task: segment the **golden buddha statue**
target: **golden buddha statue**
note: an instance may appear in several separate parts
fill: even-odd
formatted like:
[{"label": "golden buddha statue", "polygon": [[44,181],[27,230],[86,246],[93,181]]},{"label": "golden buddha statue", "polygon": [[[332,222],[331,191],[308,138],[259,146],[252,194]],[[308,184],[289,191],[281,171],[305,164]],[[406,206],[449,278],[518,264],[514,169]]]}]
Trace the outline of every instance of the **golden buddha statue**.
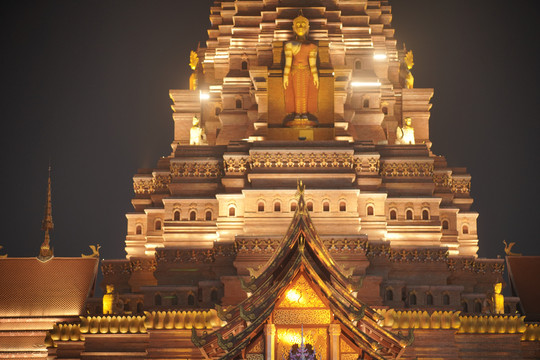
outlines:
[{"label": "golden buddha statue", "polygon": [[502,290],[502,283],[498,283],[494,284],[494,292],[492,296],[493,312],[495,314],[504,314],[504,296],[501,294]]},{"label": "golden buddha statue", "polygon": [[285,109],[287,113],[294,114],[294,120],[288,122],[286,125],[292,127],[313,127],[317,122],[308,119],[308,115],[317,112],[317,107],[319,80],[317,67],[316,63],[317,59],[318,46],[307,41],[307,35],[309,31],[309,20],[301,15],[293,19],[293,30],[296,36],[295,40],[286,42],[284,47],[285,59],[285,64],[283,74],[283,85],[285,92]]},{"label": "golden buddha statue", "polygon": [[407,74],[405,80],[405,84],[407,89],[412,89],[414,86],[414,78],[411,71],[414,65],[414,62],[413,53],[411,49],[410,52],[409,50],[405,56],[404,61],[404,62],[407,69]]},{"label": "golden buddha statue", "polygon": [[193,72],[191,75],[189,79],[189,89],[192,90],[197,90],[198,86],[198,76],[196,71],[199,60],[197,53],[195,51],[191,51],[190,56],[190,61],[189,65]]},{"label": "golden buddha statue", "polygon": [[113,314],[113,308],[116,301],[116,296],[117,296],[114,290],[114,285],[106,285],[106,294],[103,295],[102,303],[103,309],[103,314]]},{"label": "golden buddha statue", "polygon": [[200,125],[200,120],[196,117],[198,116],[194,116],[192,122],[192,126],[190,130],[190,145],[201,145],[203,144],[206,137],[204,131],[204,130]]},{"label": "golden buddha statue", "polygon": [[397,127],[396,132],[396,144],[415,144],[414,129],[412,126],[412,118],[408,117],[404,119],[404,123],[403,127]]}]

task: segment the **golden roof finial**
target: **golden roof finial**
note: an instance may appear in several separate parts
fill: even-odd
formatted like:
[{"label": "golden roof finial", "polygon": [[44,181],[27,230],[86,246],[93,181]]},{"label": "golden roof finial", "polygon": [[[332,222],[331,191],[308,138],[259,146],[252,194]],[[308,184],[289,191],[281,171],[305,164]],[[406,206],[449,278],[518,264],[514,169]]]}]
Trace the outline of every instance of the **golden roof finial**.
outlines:
[{"label": "golden roof finial", "polygon": [[87,255],[85,254],[81,254],[81,257],[86,258],[90,258],[94,257],[95,258],[99,258],[100,255],[99,250],[101,248],[100,244],[96,244],[98,245],[89,245],[90,249],[92,250],[92,254]]},{"label": "golden roof finial", "polygon": [[304,199],[305,185],[301,179],[297,179],[297,190],[296,195],[298,198],[298,205],[296,211],[301,213],[306,211],[305,210],[305,201]]},{"label": "golden roof finial", "polygon": [[508,245],[505,240],[503,240],[504,246],[505,244],[505,248],[504,250],[507,256],[520,256],[523,254],[519,253],[513,253],[511,250],[512,248],[515,244],[515,242],[510,242]]},{"label": "golden roof finial", "polygon": [[39,254],[38,259],[44,262],[50,260],[53,256],[53,251],[50,246],[50,236],[49,231],[53,230],[54,226],[52,218],[52,213],[51,190],[51,166],[49,161],[49,166],[47,198],[45,209],[45,214],[44,218],[42,222],[42,229],[45,233],[43,242],[41,245]]}]

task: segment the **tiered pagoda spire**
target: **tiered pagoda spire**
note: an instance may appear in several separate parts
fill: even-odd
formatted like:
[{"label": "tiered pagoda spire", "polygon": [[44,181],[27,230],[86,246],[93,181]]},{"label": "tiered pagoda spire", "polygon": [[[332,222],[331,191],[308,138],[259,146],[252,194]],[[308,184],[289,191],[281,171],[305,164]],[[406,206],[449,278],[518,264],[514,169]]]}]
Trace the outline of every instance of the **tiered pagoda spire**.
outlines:
[{"label": "tiered pagoda spire", "polygon": [[48,174],[48,179],[47,198],[45,208],[45,213],[44,218],[42,222],[42,229],[44,232],[44,240],[40,247],[38,259],[45,262],[54,257],[53,250],[50,246],[50,231],[52,231],[54,227],[52,216],[51,185],[51,167],[49,163]]}]

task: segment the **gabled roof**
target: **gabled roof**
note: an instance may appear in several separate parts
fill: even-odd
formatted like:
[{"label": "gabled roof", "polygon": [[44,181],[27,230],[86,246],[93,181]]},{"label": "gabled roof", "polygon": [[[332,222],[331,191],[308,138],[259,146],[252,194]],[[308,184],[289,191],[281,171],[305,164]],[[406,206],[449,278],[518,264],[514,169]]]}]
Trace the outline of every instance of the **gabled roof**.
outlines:
[{"label": "gabled roof", "polygon": [[56,316],[77,316],[84,313],[84,306],[96,278],[99,260],[98,258],[68,258],[54,257],[45,263],[35,258],[6,258],[0,259],[0,307],[0,317],[33,317]]},{"label": "gabled roof", "polygon": [[303,275],[324,301],[333,314],[332,322],[341,324],[342,333],[359,352],[365,352],[375,359],[394,358],[400,354],[406,345],[407,339],[388,332],[377,323],[382,319],[375,311],[357,299],[353,294],[356,284],[349,278],[345,277],[318,236],[305,205],[303,185],[300,181],[298,194],[299,198],[296,212],[280,247],[268,262],[266,267],[260,276],[243,286],[248,293],[248,298],[226,311],[219,306],[215,306],[219,317],[228,324],[210,334],[204,333],[199,337],[194,329],[192,339],[194,344],[208,357],[222,360],[234,359],[242,353],[250,343],[262,333],[264,324],[268,322],[277,304],[283,299],[291,284]]}]

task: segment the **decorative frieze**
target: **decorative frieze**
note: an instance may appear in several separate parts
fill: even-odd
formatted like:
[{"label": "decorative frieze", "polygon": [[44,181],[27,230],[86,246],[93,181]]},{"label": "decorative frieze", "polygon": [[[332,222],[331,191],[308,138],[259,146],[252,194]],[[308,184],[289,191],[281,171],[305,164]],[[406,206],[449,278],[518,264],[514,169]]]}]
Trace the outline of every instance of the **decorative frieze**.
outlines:
[{"label": "decorative frieze", "polygon": [[210,249],[171,249],[167,250],[159,249],[156,250],[156,261],[161,264],[164,263],[212,263],[216,261],[216,257],[232,257],[236,253],[234,245],[217,245]]},{"label": "decorative frieze", "polygon": [[219,163],[216,161],[206,161],[202,162],[198,161],[194,161],[172,162],[171,160],[170,169],[171,175],[175,177],[215,178],[221,176],[221,171]]},{"label": "decorative frieze", "polygon": [[334,168],[352,168],[353,164],[353,157],[351,153],[325,152],[291,152],[287,153],[277,152],[268,152],[264,153],[252,153],[250,156],[250,167],[253,168]]},{"label": "decorative frieze", "polygon": [[451,188],[453,193],[465,194],[469,194],[471,189],[471,180],[470,176],[466,177],[453,177],[452,180]]},{"label": "decorative frieze", "polygon": [[480,259],[464,258],[449,258],[447,262],[449,269],[453,271],[465,271],[472,272],[480,274],[492,273],[501,274],[504,272],[504,261],[492,261]]},{"label": "decorative frieze", "polygon": [[155,259],[131,258],[130,263],[130,268],[132,273],[137,272],[153,272],[156,270],[156,266],[157,264]]},{"label": "decorative frieze", "polygon": [[241,155],[240,156],[230,155],[224,155],[224,168],[226,174],[244,174],[249,166],[249,156],[245,156]]},{"label": "decorative frieze", "polygon": [[375,175],[379,173],[380,165],[379,155],[374,156],[354,156],[354,168],[357,173],[370,173]]},{"label": "decorative frieze", "polygon": [[116,275],[127,275],[131,274],[131,267],[129,262],[128,261],[116,262],[111,262],[103,261],[101,267],[102,272],[105,277]]},{"label": "decorative frieze", "polygon": [[155,186],[153,177],[149,176],[147,177],[135,176],[133,180],[133,186],[135,194],[141,195],[144,194],[151,194],[155,192]]},{"label": "decorative frieze", "polygon": [[159,173],[155,173],[152,175],[145,175],[137,174],[133,179],[134,193],[141,195],[148,194],[152,194],[156,192],[167,190],[167,186],[171,180],[170,174],[161,172]]},{"label": "decorative frieze", "polygon": [[434,166],[432,162],[404,162],[400,161],[398,162],[386,162],[382,163],[380,172],[382,176],[391,177],[432,177],[433,175]]},{"label": "decorative frieze", "polygon": [[444,171],[446,172],[434,172],[433,177],[434,184],[438,187],[440,187],[451,188],[452,184],[452,180],[451,176],[448,172]]},{"label": "decorative frieze", "polygon": [[[278,248],[281,242],[281,239],[261,238],[246,238],[240,237],[235,240],[235,245],[237,253],[252,254],[262,254],[266,253],[271,254]],[[325,247],[332,253],[356,253],[365,251],[367,240],[364,238],[336,238],[326,239],[328,238],[322,240]]]},{"label": "decorative frieze", "polygon": [[426,263],[440,261],[444,262],[448,260],[448,250],[444,248],[410,249],[392,249],[389,245],[381,244],[367,244],[366,255],[369,257],[379,256],[388,258],[391,262],[412,263]]}]

